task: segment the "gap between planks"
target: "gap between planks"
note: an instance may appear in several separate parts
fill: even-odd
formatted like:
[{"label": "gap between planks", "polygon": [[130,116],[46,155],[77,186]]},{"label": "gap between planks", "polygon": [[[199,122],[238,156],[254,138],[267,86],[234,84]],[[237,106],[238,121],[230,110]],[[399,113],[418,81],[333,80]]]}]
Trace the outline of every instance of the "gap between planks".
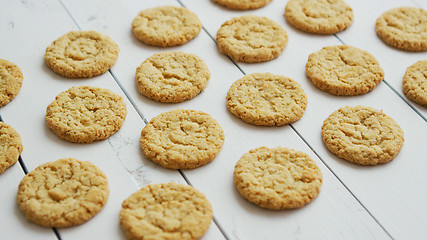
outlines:
[{"label": "gap between planks", "polygon": [[[21,156],[22,155],[19,155],[18,160],[19,163],[21,168],[23,171],[25,175],[29,173],[28,169],[25,164]],[[56,228],[52,228],[53,231],[55,235],[58,239],[58,240],[62,240],[62,239],[57,229]],[[3,122],[4,122],[1,115],[0,116],[0,121]]]}]

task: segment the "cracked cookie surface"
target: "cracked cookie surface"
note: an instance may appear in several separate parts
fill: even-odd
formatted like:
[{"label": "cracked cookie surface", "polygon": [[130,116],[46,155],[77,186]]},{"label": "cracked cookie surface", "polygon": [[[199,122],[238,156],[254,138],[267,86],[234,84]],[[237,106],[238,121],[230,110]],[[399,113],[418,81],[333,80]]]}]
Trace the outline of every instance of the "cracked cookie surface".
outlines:
[{"label": "cracked cookie surface", "polygon": [[213,217],[212,208],[209,202],[202,193],[193,187],[175,183],[166,183],[162,184],[153,184],[142,188],[133,194],[123,202],[120,214],[120,224],[128,239],[174,239],[191,240],[200,239],[208,229]]},{"label": "cracked cookie surface", "polygon": [[146,59],[136,70],[136,81],[139,92],[145,96],[158,102],[171,103],[177,103],[194,98],[197,95],[205,88],[210,77],[210,72],[204,61],[199,57],[193,54],[181,52],[163,52],[154,55]]},{"label": "cracked cookie surface", "polygon": [[333,34],[345,30],[352,24],[353,18],[353,13],[352,9],[345,1],[341,0],[290,0],[287,4],[285,10],[285,17],[288,22],[300,30],[307,32],[321,34]]},{"label": "cracked cookie surface", "polygon": [[118,58],[119,48],[117,44],[108,36],[95,31],[72,31],[63,35],[53,42],[46,50],[44,58],[47,65],[55,72],[67,78],[88,78],[102,74],[109,70],[114,65],[117,58]]},{"label": "cracked cookie surface", "polygon": [[241,10],[255,9],[263,7],[272,1],[270,0],[212,0],[215,2],[230,9]]},{"label": "cracked cookie surface", "polygon": [[334,111],[324,122],[322,128],[322,138],[327,148],[333,153],[339,157],[356,164],[363,165],[375,165],[391,161],[400,151],[403,145],[404,139],[404,135],[403,131],[397,123],[390,117],[386,115],[381,111],[369,107],[359,106],[353,107],[347,106]]},{"label": "cracked cookie surface", "polygon": [[314,161],[306,153],[283,147],[270,148],[264,147],[260,147],[252,150],[242,156],[235,166],[234,177],[234,182],[241,195],[249,201],[262,207],[274,210],[293,208],[298,208],[303,206],[310,202],[318,196],[322,182],[322,173]]},{"label": "cracked cookie surface", "polygon": [[13,99],[18,93],[21,88],[23,79],[23,75],[21,70],[18,66],[13,63],[3,59],[0,59],[0,108],[13,100]]},{"label": "cracked cookie surface", "polygon": [[335,46],[328,46],[310,55],[306,64],[306,74],[311,80],[314,86],[323,91],[328,92],[334,95],[342,95],[346,96],[361,95],[371,91],[384,79],[384,71],[380,66],[376,58],[367,52],[348,45],[339,45]]},{"label": "cracked cookie surface", "polygon": [[236,116],[248,123],[256,125],[279,126],[297,121],[302,117],[307,105],[307,98],[300,84],[293,80],[284,76],[267,73],[254,73],[243,77],[232,84],[227,94],[227,108]]},{"label": "cracked cookie surface", "polygon": [[220,151],[224,142],[224,133],[218,122],[208,114],[200,111],[178,109],[163,113],[153,118],[143,129],[141,133],[140,145],[146,157],[166,168],[175,169],[190,169],[199,167],[212,161]]},{"label": "cracked cookie surface", "polygon": [[423,60],[417,62],[409,67],[407,69],[403,78],[402,87],[405,94],[408,98],[417,103],[427,108],[427,60]]},{"label": "cracked cookie surface", "polygon": [[197,15],[184,7],[166,6],[161,6],[159,7],[151,8],[143,10],[135,17],[132,23],[132,29],[136,37],[145,44],[163,47],[169,47],[177,45],[181,45],[186,43],[197,36],[201,29],[202,25]]},{"label": "cracked cookie surface", "polygon": [[376,20],[376,33],[384,42],[391,46],[408,51],[427,51],[427,10],[421,8],[405,7],[391,9],[383,14]]},{"label": "cracked cookie surface", "polygon": [[73,87],[59,94],[51,104],[46,108],[46,121],[49,128],[61,138],[67,141],[79,143],[90,143],[96,140],[102,140],[107,138],[116,132],[120,129],[126,117],[127,112],[125,103],[121,97],[110,90],[96,87],[86,86]]},{"label": "cracked cookie surface", "polygon": [[87,161],[81,161],[71,158],[68,158],[46,163],[41,165],[26,175],[19,184],[17,196],[17,200],[19,207],[29,221],[45,227],[67,227],[81,224],[89,220],[101,210],[108,200],[109,191],[107,178],[101,170],[91,163]]},{"label": "cracked cookie surface", "polygon": [[231,57],[235,61],[250,63],[263,62],[277,58],[283,51],[288,41],[287,32],[278,24],[272,20],[265,17],[261,17],[252,15],[244,15],[246,16],[232,18],[232,19],[225,22],[218,31],[216,38],[220,52]]},{"label": "cracked cookie surface", "polygon": [[22,142],[20,137],[16,130],[7,124],[0,121],[0,174],[4,172],[8,168],[13,165],[18,161],[19,156],[23,150]]}]

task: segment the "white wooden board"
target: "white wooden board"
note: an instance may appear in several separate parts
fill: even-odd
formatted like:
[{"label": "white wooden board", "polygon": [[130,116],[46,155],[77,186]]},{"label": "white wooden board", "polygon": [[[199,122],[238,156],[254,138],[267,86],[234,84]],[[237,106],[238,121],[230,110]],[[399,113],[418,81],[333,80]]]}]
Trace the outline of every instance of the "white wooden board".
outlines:
[{"label": "white wooden board", "polygon": [[[90,239],[94,238],[113,239],[125,239],[118,223],[118,215],[123,200],[138,188],[148,184],[172,181],[191,184],[204,193],[213,205],[215,219],[204,239],[314,239],[318,238],[339,239],[423,239],[427,234],[427,210],[424,206],[427,198],[425,167],[427,123],[424,118],[426,109],[406,101],[399,85],[407,64],[427,58],[426,53],[408,53],[388,47],[376,37],[373,22],[384,10],[401,5],[425,5],[424,1],[348,1],[355,11],[355,22],[349,29],[334,36],[321,36],[303,33],[290,26],[283,17],[286,1],[275,0],[264,8],[251,11],[233,11],[223,8],[209,0],[116,1],[112,0],[15,1],[0,0],[4,8],[0,8],[0,57],[16,63],[24,70],[24,84],[17,98],[0,110],[2,117],[19,131],[24,142],[23,158],[30,171],[42,163],[64,157],[72,157],[93,162],[106,173],[110,181],[111,195],[106,206],[95,218],[80,226],[58,230],[63,239]],[[321,168],[324,178],[322,190],[318,198],[302,209],[275,212],[262,209],[244,200],[234,187],[232,178],[235,163],[246,151],[261,146],[275,147],[280,145],[303,151],[309,154]],[[210,113],[222,126],[226,135],[224,147],[213,162],[201,168],[179,172],[164,169],[145,158],[139,148],[139,136],[145,120],[149,120],[160,113],[177,108],[194,109]],[[399,123],[405,132],[405,142],[401,153],[390,163],[374,167],[360,167],[339,159],[327,151],[321,140],[320,129],[324,119],[333,111],[345,105],[365,105],[381,109]],[[107,140],[87,145],[72,144],[62,141],[48,129],[44,121],[45,108],[58,93],[76,85],[93,85],[111,89],[126,99],[128,114],[122,129]],[[272,128],[251,126],[234,117],[225,107],[225,97],[230,84],[244,75],[255,72],[270,72],[291,77],[302,85],[308,96],[309,104],[303,118],[290,126]],[[324,46],[342,44],[339,40],[371,52],[379,61],[386,73],[385,80],[372,93],[356,97],[335,97],[317,90],[305,76],[304,68],[308,55]],[[183,51],[197,54],[205,60],[212,74],[206,89],[194,99],[178,104],[161,104],[145,98],[136,90],[135,69],[145,58],[162,51]],[[43,62],[44,49],[60,35],[79,28],[83,30],[97,30],[110,36],[120,45],[119,59],[109,73],[92,79],[76,80],[66,79],[52,72]],[[281,24],[289,34],[289,41],[283,53],[278,59],[265,63],[236,65],[218,51],[215,41],[216,32],[225,20],[247,14],[266,16]],[[185,45],[171,48],[159,48],[144,45],[133,36],[130,24],[140,10],[161,5],[178,5],[182,4],[197,13],[205,28],[196,38]],[[56,238],[52,231],[27,222],[15,205],[13,212],[8,211],[0,219],[0,223],[14,219],[14,228],[8,228],[1,224],[0,229],[8,239],[28,239],[34,231],[34,238]],[[0,178],[11,179],[16,185],[6,185],[13,191],[23,174],[17,164]],[[14,205],[14,195],[2,193],[9,206]]]}]

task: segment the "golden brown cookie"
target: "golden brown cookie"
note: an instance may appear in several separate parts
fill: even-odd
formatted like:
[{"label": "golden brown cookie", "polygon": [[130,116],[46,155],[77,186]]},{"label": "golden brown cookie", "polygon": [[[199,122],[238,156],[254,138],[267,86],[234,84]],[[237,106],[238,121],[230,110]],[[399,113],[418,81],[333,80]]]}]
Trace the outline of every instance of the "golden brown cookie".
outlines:
[{"label": "golden brown cookie", "polygon": [[8,168],[13,165],[18,161],[19,156],[23,150],[21,139],[18,133],[10,126],[0,121],[0,174],[4,172]]},{"label": "golden brown cookie", "polygon": [[61,138],[67,141],[79,143],[90,143],[96,140],[102,140],[107,138],[112,135],[120,129],[125,119],[127,112],[125,103],[121,97],[110,90],[96,87],[86,86],[73,87],[59,94],[51,104],[46,108],[46,121],[49,128],[53,131]]},{"label": "golden brown cookie", "polygon": [[140,142],[141,147],[146,157],[166,168],[175,169],[190,169],[199,167],[212,161],[220,151],[224,142],[224,133],[218,122],[208,114],[200,111],[178,109],[163,113],[155,117],[142,129]]},{"label": "golden brown cookie", "polygon": [[197,36],[201,29],[202,25],[197,15],[184,7],[166,6],[161,6],[159,7],[151,8],[143,10],[136,16],[132,23],[132,28],[135,35],[139,40],[146,44],[155,46],[166,47],[185,44],[186,43]]},{"label": "golden brown cookie", "polygon": [[210,77],[210,72],[204,61],[199,57],[193,54],[181,52],[163,52],[161,53],[155,54],[145,60],[136,70],[136,81],[139,92],[145,96],[158,102],[171,103],[178,103],[193,98],[201,92],[205,88]]},{"label": "golden brown cookie", "polygon": [[378,83],[382,81],[384,77],[384,72],[375,57],[370,54],[370,53],[348,45],[338,45],[325,47],[318,51],[310,55],[306,64],[306,74],[311,80],[314,85],[321,90],[336,95],[343,95],[348,96],[361,95],[370,92],[376,87]]},{"label": "golden brown cookie", "polygon": [[298,208],[303,206],[310,202],[318,196],[322,182],[322,173],[314,161],[306,153],[283,147],[270,148],[264,147],[260,147],[252,150],[242,156],[235,166],[234,177],[234,182],[241,195],[249,201],[264,208],[275,210],[294,208]]},{"label": "golden brown cookie", "polygon": [[382,14],[376,21],[376,33],[384,42],[391,46],[408,51],[427,51],[427,10],[421,8],[407,7],[401,7],[392,9]]},{"label": "golden brown cookie", "polygon": [[407,68],[406,72],[404,76],[402,85],[403,91],[408,98],[413,101],[427,108],[427,60],[421,60]]},{"label": "golden brown cookie", "polygon": [[264,62],[277,58],[283,51],[287,43],[288,37],[286,31],[277,23],[265,17],[261,17],[250,15],[233,18],[225,22],[218,31],[216,38],[220,52],[230,57],[236,61],[249,63]]},{"label": "golden brown cookie", "polygon": [[91,163],[87,161],[81,161],[71,158],[68,158],[46,163],[41,165],[24,177],[18,187],[17,200],[19,207],[29,221],[45,227],[67,227],[81,224],[89,220],[101,210],[108,200],[109,190],[107,178],[101,170]]},{"label": "golden brown cookie", "polygon": [[212,209],[211,205],[204,195],[196,189],[192,187],[175,183],[166,183],[162,184],[153,184],[142,188],[133,194],[123,202],[120,214],[120,224],[126,235],[127,239],[139,240],[146,239],[170,239],[191,240],[200,239],[208,229],[213,217]]},{"label": "golden brown cookie", "polygon": [[256,73],[247,75],[233,83],[230,88],[226,97],[228,109],[236,116],[248,123],[256,125],[279,126],[297,121],[302,117],[307,105],[307,98],[304,91],[299,83],[287,77],[268,73]]},{"label": "golden brown cookie", "polygon": [[242,10],[255,9],[263,7],[272,1],[270,0],[212,0],[215,2],[230,9],[238,10]]},{"label": "golden brown cookie", "polygon": [[119,53],[119,46],[108,36],[95,31],[72,31],[63,35],[53,42],[46,50],[44,58],[48,66],[55,72],[67,78],[88,78],[102,74],[109,70],[114,65]]},{"label": "golden brown cookie", "polygon": [[22,71],[18,66],[13,63],[3,59],[0,59],[0,107],[4,106],[12,100],[18,93],[22,85],[23,77]]},{"label": "golden brown cookie", "polygon": [[339,157],[354,163],[361,165],[375,165],[391,161],[397,155],[401,149],[404,141],[404,134],[401,128],[392,118],[386,115],[381,111],[369,107],[359,106],[353,107],[347,106],[334,111],[324,122],[322,128],[322,134],[323,140],[327,148],[333,153]]},{"label": "golden brown cookie", "polygon": [[345,30],[352,24],[353,18],[353,12],[351,7],[343,0],[290,0],[287,4],[285,10],[285,17],[287,21],[295,27],[303,31],[312,33],[323,34],[333,34]]}]

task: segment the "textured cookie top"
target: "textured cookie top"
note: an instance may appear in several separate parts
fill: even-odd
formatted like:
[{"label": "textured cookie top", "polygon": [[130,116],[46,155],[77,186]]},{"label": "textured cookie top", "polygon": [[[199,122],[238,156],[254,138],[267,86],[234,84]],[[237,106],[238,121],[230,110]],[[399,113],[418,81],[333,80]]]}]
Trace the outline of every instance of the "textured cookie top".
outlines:
[{"label": "textured cookie top", "polygon": [[202,25],[197,15],[184,7],[166,6],[152,8],[143,10],[136,16],[132,23],[132,28],[135,36],[145,44],[163,47],[167,47],[184,44],[198,35],[201,29]]},{"label": "textured cookie top", "polygon": [[307,105],[307,98],[301,86],[295,81],[287,77],[282,76],[269,73],[256,73],[247,75],[233,83],[230,88],[226,97],[228,109],[236,116],[249,123],[256,125],[279,126],[297,121],[302,117]]},{"label": "textured cookie top", "polygon": [[407,68],[406,72],[403,78],[403,82],[402,87],[403,87],[403,91],[408,98],[417,103],[427,108],[427,60],[421,60]]},{"label": "textured cookie top", "polygon": [[268,4],[272,0],[212,0],[230,9],[242,10],[255,9],[260,8]]},{"label": "textured cookie top", "polygon": [[23,150],[21,139],[18,133],[10,126],[0,121],[0,174],[2,173],[9,167],[16,163],[19,157]]},{"label": "textured cookie top", "polygon": [[146,157],[166,168],[177,169],[189,169],[198,167],[206,164],[214,159],[221,149],[224,142],[224,132],[215,119],[208,114],[200,111],[176,109],[159,115],[153,118],[142,130],[140,143],[143,151]]},{"label": "textured cookie top", "polygon": [[248,200],[264,208],[276,210],[291,208],[299,208],[310,202],[318,196],[322,182],[322,174],[320,170],[313,160],[306,154],[302,152],[282,147],[273,148],[261,147],[251,150],[242,156],[235,166],[234,177],[234,182],[241,195]]},{"label": "textured cookie top", "polygon": [[348,45],[340,45],[336,46],[330,46],[322,48],[319,52],[311,53],[306,64],[306,74],[311,80],[314,85],[321,90],[336,95],[344,95],[351,96],[364,94],[373,90],[384,77],[384,72],[375,57],[369,53]]},{"label": "textured cookie top", "polygon": [[99,212],[106,203],[108,199],[109,191],[107,178],[101,170],[91,163],[86,161],[81,161],[71,158],[68,158],[42,164],[24,177],[18,187],[17,200],[19,207],[26,217],[30,221],[45,227],[66,227],[81,224],[87,221]]},{"label": "textured cookie top", "polygon": [[167,183],[163,184],[155,184],[144,187],[133,194],[123,202],[120,217],[120,223],[128,239],[180,239],[185,240],[200,239],[208,229],[213,217],[212,209],[209,202],[202,193],[192,187],[175,183]]},{"label": "textured cookie top", "polygon": [[46,114],[46,121],[48,126],[61,138],[67,141],[81,143],[90,143],[96,140],[106,139],[120,129],[127,114],[126,105],[121,96],[114,93],[111,90],[88,86],[81,86],[79,87],[73,87],[59,94],[51,104],[47,107]]},{"label": "textured cookie top", "polygon": [[287,43],[288,37],[286,31],[277,23],[265,17],[261,17],[250,15],[240,17],[236,17],[225,22],[218,31],[216,38],[221,53],[226,54],[236,61],[251,63],[268,61],[277,58],[282,53]]},{"label": "textured cookie top", "polygon": [[68,78],[87,78],[99,75],[106,72],[114,65],[119,53],[119,46],[108,36],[95,31],[72,31],[63,35],[53,42],[46,50],[44,59],[47,64],[52,70],[61,75]]},{"label": "textured cookie top", "polygon": [[390,117],[386,115],[381,111],[369,107],[359,106],[353,107],[347,106],[334,111],[324,122],[322,128],[322,135],[324,143],[330,151],[339,157],[354,163],[362,165],[376,165],[380,163],[385,163],[391,161],[399,152],[402,147],[404,140],[404,133],[398,124]]},{"label": "textured cookie top", "polygon": [[3,59],[0,59],[0,107],[4,106],[12,100],[18,93],[22,85],[23,77],[22,71],[18,66],[13,63]]},{"label": "textured cookie top", "polygon": [[412,51],[427,51],[427,10],[419,8],[402,7],[392,9],[382,14],[376,21],[376,33],[384,42],[392,46],[403,50]]},{"label": "textured cookie top", "polygon": [[163,53],[156,54],[146,59],[136,70],[136,83],[140,92],[147,97],[156,101],[168,103],[178,103],[193,98],[205,88],[210,76],[210,72],[204,61],[199,57],[193,54],[181,52],[161,52]]},{"label": "textured cookie top", "polygon": [[344,30],[352,24],[353,18],[353,12],[350,6],[344,0],[290,0],[287,4],[285,10],[285,17],[288,22],[299,29],[306,32],[322,34],[333,34]]}]

